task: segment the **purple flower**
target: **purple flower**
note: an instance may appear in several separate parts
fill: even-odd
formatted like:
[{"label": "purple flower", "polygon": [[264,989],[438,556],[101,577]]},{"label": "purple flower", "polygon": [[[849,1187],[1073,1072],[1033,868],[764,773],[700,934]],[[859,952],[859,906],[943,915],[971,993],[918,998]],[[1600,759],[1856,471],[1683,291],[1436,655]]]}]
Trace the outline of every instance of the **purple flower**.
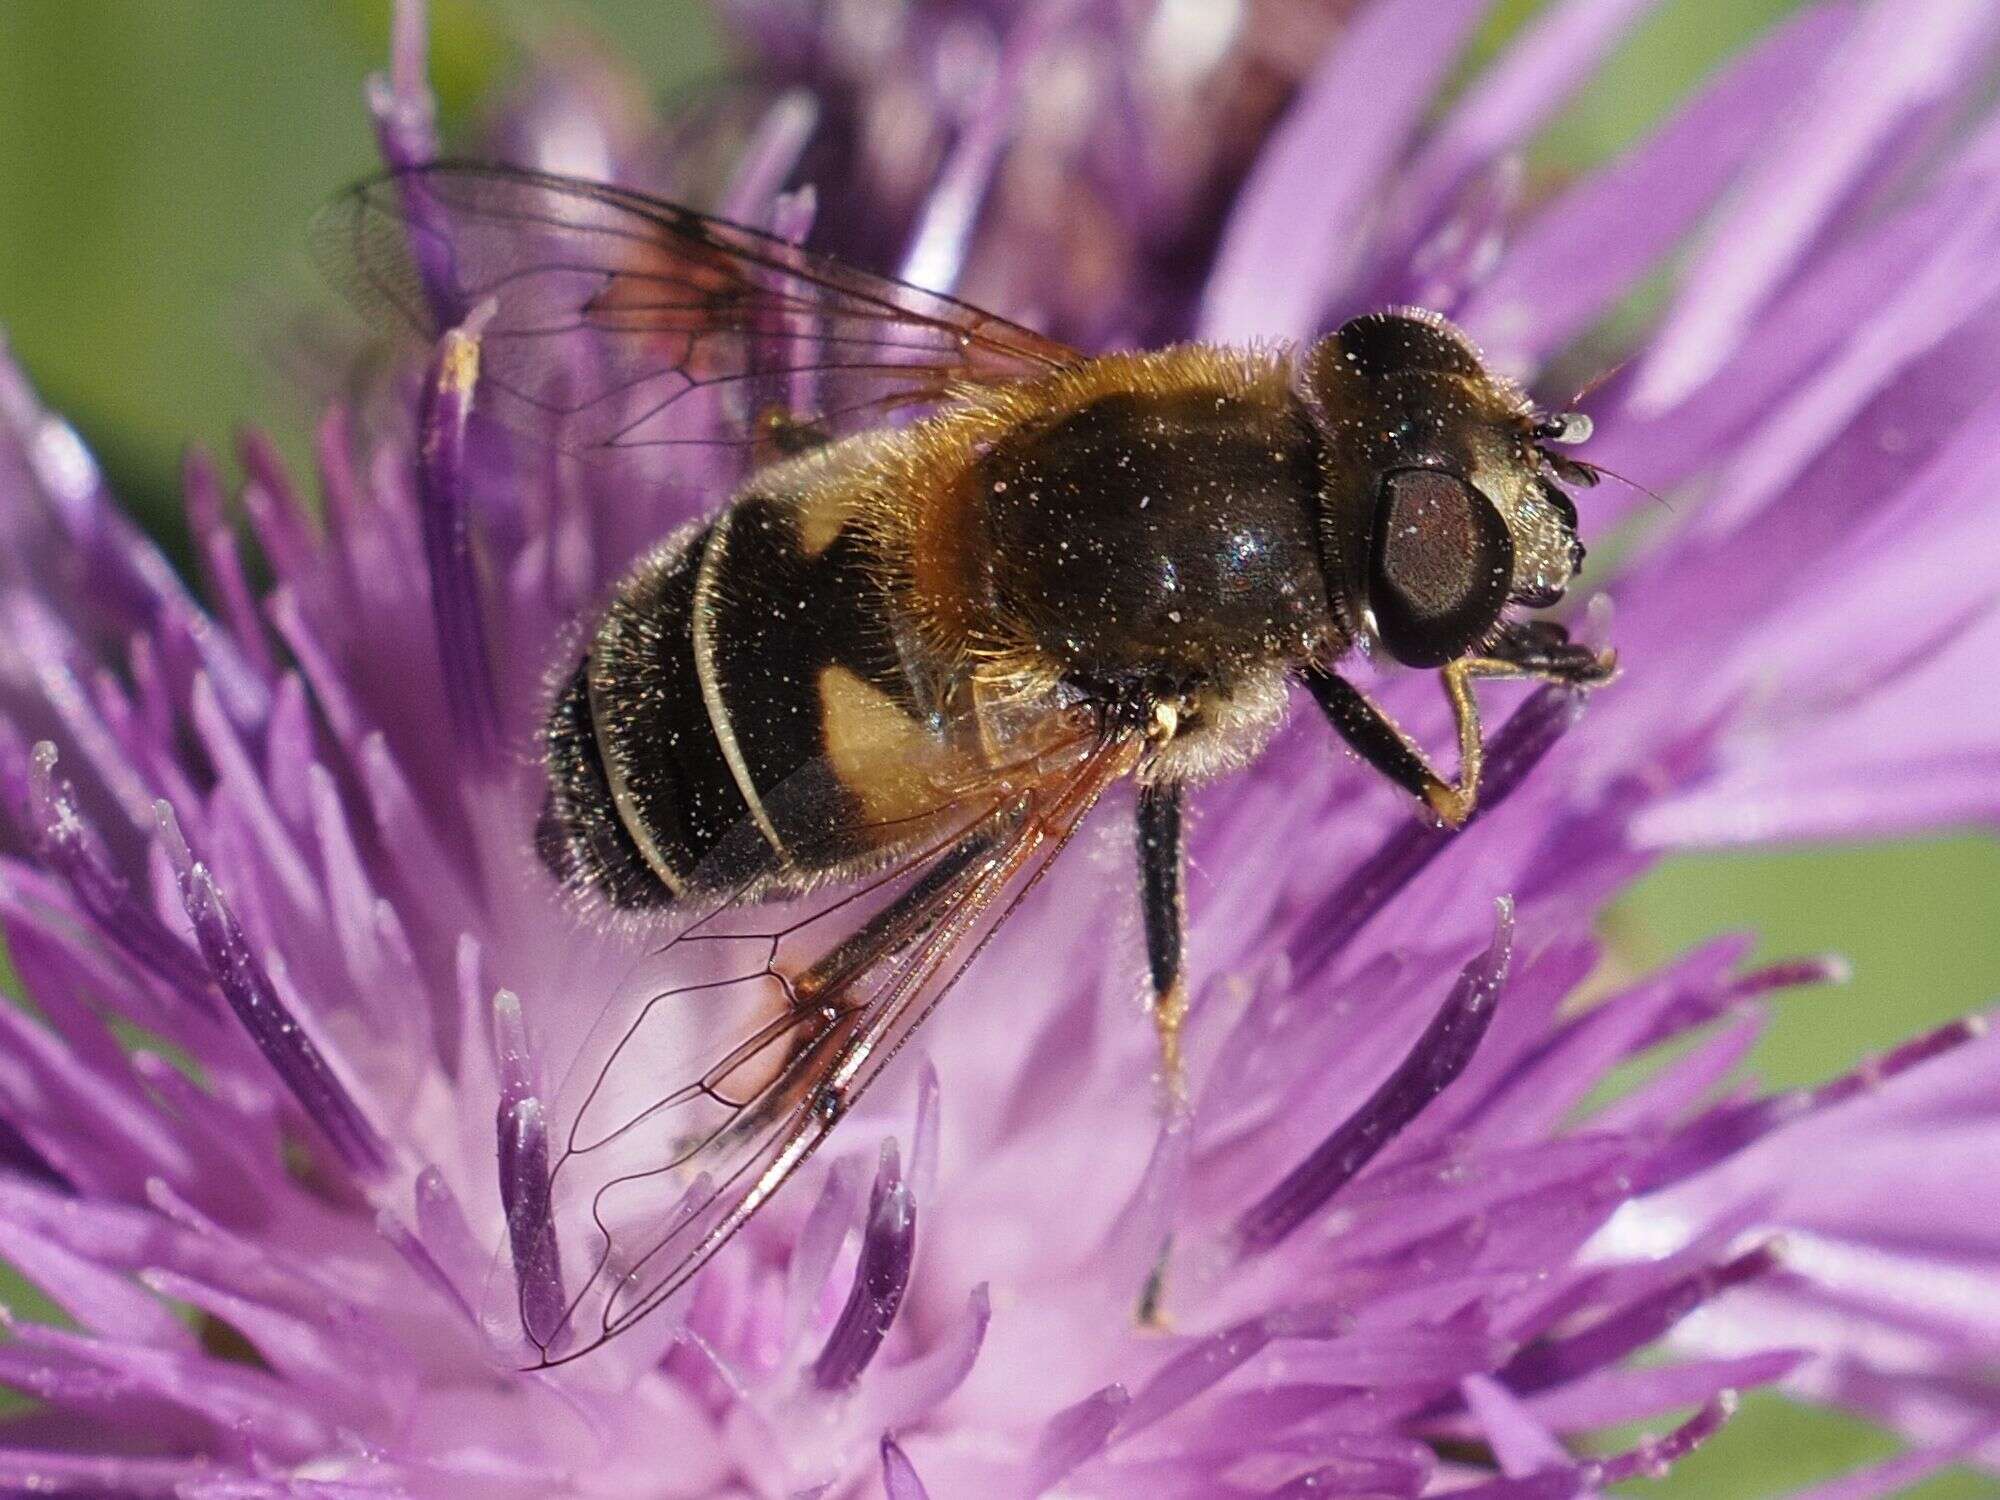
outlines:
[{"label": "purple flower", "polygon": [[[1308,337],[1362,308],[1415,300],[1449,313],[1539,388],[1625,360],[1591,399],[1597,460],[1674,496],[1670,513],[1609,485],[1589,497],[1586,531],[1625,542],[1585,628],[1618,643],[1625,673],[1587,707],[1549,690],[1517,698],[1493,738],[1483,816],[1447,837],[1302,717],[1251,770],[1201,795],[1193,844],[1191,1109],[1161,1123],[1124,849],[1089,831],[826,1150],[675,1302],[586,1360],[523,1374],[519,1331],[554,1327],[575,1267],[549,1209],[548,1163],[577,1109],[569,1070],[652,941],[572,919],[530,852],[541,774],[524,754],[567,631],[641,548],[716,500],[731,475],[681,454],[600,467],[505,444],[466,411],[477,319],[378,393],[324,413],[314,497],[250,437],[236,494],[273,583],[260,593],[209,458],[185,474],[205,606],[113,503],[75,433],[0,366],[0,922],[31,1009],[0,1008],[0,1250],[64,1315],[9,1323],[0,1380],[33,1399],[5,1425],[0,1489],[108,1496],[940,1495],[1570,1497],[1667,1466],[1725,1421],[1737,1389],[1773,1383],[1893,1425],[1912,1453],[1823,1494],[1886,1494],[1944,1463],[2000,1464],[2000,1048],[1969,1018],[1805,1093],[1764,1095],[1736,1071],[1776,995],[1837,976],[1825,960],[1747,972],[1731,939],[1625,985],[1603,980],[1592,915],[1663,853],[1694,846],[1926,829],[2000,815],[2000,530],[1986,492],[2000,459],[2000,131],[1984,103],[2000,18],[1957,0],[1810,7],[1730,64],[1626,157],[1579,181],[1530,192],[1515,154],[1648,7],[1639,0],[1558,2],[1440,113],[1436,98],[1482,11],[1472,0],[1376,0],[1335,25],[1272,4],[814,6],[734,0],[754,76],[678,131],[659,131],[575,58],[542,69],[495,116],[489,148],[523,163],[672,187],[1085,342]],[[373,107],[392,163],[435,151],[415,3]],[[1671,260],[1665,309],[1631,345],[1602,332],[1608,315]],[[1380,695],[1428,743],[1446,724],[1430,683],[1384,677]],[[1636,1419],[1663,1435],[1595,1458],[1574,1439]]]}]

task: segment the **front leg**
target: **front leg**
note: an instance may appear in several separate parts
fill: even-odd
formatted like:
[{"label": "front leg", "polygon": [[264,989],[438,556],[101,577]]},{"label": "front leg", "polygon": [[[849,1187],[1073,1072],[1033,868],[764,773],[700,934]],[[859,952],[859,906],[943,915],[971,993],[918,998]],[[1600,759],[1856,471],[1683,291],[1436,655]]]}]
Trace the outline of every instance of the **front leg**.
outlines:
[{"label": "front leg", "polygon": [[1446,828],[1464,827],[1476,807],[1484,750],[1479,711],[1471,684],[1479,678],[1530,678],[1586,689],[1605,683],[1615,671],[1615,656],[1572,644],[1562,627],[1544,621],[1507,627],[1485,655],[1458,658],[1439,671],[1456,723],[1460,759],[1457,782],[1447,781],[1431,765],[1420,748],[1366,695],[1332,671],[1317,667],[1307,669],[1303,679],[1333,725],[1351,747],[1380,772],[1425,803]]},{"label": "front leg", "polygon": [[1465,760],[1465,739],[1461,736],[1461,785],[1455,786],[1437,773],[1419,747],[1373,700],[1335,672],[1315,666],[1304,671],[1303,679],[1331,723],[1347,744],[1376,770],[1423,802],[1448,826],[1459,826],[1469,814],[1480,758],[1476,713],[1474,709],[1471,760]]},{"label": "front leg", "polygon": [[1534,620],[1507,623],[1479,660],[1507,670],[1484,671],[1474,675],[1528,677],[1584,689],[1602,685],[1616,673],[1616,654],[1608,649],[1599,651],[1571,641],[1564,626],[1552,621]]}]

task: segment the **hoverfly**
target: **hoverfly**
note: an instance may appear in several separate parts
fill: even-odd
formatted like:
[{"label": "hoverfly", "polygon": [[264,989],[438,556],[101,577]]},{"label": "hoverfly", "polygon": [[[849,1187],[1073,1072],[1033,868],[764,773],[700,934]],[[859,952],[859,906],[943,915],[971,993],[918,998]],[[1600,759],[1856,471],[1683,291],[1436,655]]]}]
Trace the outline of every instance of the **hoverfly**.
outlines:
[{"label": "hoverfly", "polygon": [[[1238,349],[1199,345],[1091,356],[947,296],[865,273],[780,238],[608,185],[483,165],[441,164],[359,185],[327,211],[319,241],[359,299],[431,335],[482,303],[480,402],[503,422],[581,449],[734,442],[758,460],[735,495],[632,565],[555,681],[542,738],[547,787],[535,841],[548,868],[569,890],[612,913],[685,917],[667,952],[684,972],[598,1038],[551,1174],[552,1225],[569,1291],[518,1314],[542,1364],[571,1358],[622,1331],[681,1287],[816,1149],[1117,781],[1135,779],[1139,884],[1154,1019],[1168,1095],[1182,1087],[1182,788],[1253,758],[1302,682],[1348,746],[1450,827],[1474,810],[1483,752],[1473,682],[1507,676],[1594,687],[1614,663],[1519,613],[1556,602],[1584,559],[1566,483],[1594,482],[1595,470],[1552,449],[1588,436],[1586,418],[1540,413],[1441,316],[1408,308],[1357,318],[1309,346]],[[1337,667],[1356,649],[1439,673],[1458,725],[1459,770],[1452,781]],[[732,931],[744,910],[780,900],[805,907],[780,930]],[[663,1052],[686,1071],[659,1079]]]}]

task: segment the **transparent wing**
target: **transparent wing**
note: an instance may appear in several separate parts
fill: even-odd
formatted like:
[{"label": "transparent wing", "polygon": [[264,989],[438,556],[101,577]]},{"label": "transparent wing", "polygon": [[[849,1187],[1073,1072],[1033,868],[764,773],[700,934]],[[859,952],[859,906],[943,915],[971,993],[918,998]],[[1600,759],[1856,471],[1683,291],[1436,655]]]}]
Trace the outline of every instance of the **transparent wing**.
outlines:
[{"label": "transparent wing", "polygon": [[443,163],[358,184],[322,211],[311,235],[316,260],[358,307],[386,326],[433,337],[489,298],[496,309],[485,330],[479,398],[499,421],[567,447],[643,447],[672,444],[755,446],[770,436],[774,418],[830,436],[878,423],[897,409],[941,400],[958,383],[999,384],[1043,374],[1082,358],[1069,347],[952,298],[864,272],[765,233],[613,186],[490,165]]},{"label": "transparent wing", "polygon": [[563,1364],[617,1336],[674,1294],[780,1188],[821,1143],[1049,866],[1103,790],[1138,759],[1137,740],[1104,737],[1093,728],[1063,738],[954,793],[924,820],[923,846],[892,869],[857,887],[773,910],[729,899],[692,920],[656,955],[660,983],[637,985],[600,1020],[555,1111],[547,1200],[552,1238],[535,1254],[561,1293],[501,1274],[487,1322],[501,1337],[525,1336],[532,1365]]}]

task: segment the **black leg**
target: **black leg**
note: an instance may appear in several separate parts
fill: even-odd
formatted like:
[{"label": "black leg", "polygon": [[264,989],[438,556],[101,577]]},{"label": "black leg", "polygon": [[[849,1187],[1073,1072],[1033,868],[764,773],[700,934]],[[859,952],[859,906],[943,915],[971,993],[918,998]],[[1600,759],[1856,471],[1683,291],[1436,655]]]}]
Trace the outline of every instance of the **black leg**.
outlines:
[{"label": "black leg", "polygon": [[[1142,784],[1137,805],[1137,842],[1152,1012],[1160,1047],[1160,1073],[1165,1107],[1171,1118],[1186,1108],[1188,1099],[1180,1034],[1187,1010],[1184,970],[1183,797],[1179,783]],[[1163,1304],[1172,1239],[1169,1235],[1142,1289],[1134,1315],[1140,1326],[1158,1330],[1167,1327]]]},{"label": "black leg", "polygon": [[1578,688],[1592,688],[1608,681],[1615,671],[1615,656],[1573,645],[1560,625],[1538,621],[1509,625],[1487,655],[1461,657],[1444,665],[1439,674],[1454,714],[1459,740],[1459,773],[1455,784],[1439,775],[1413,741],[1367,696],[1330,670],[1313,666],[1304,672],[1304,680],[1332,724],[1353,749],[1385,776],[1424,802],[1445,826],[1458,829],[1469,819],[1475,807],[1483,759],[1480,718],[1471,683],[1482,678],[1533,678]]},{"label": "black leg", "polygon": [[1329,670],[1313,667],[1306,670],[1302,678],[1331,723],[1348,745],[1373,767],[1411,795],[1428,802],[1443,783],[1416,746],[1375,703],[1347,681]]},{"label": "black leg", "polygon": [[1535,620],[1509,623],[1485,655],[1490,660],[1506,663],[1521,675],[1582,688],[1596,687],[1609,679],[1616,669],[1612,653],[1596,651],[1570,641],[1565,627],[1552,621]]},{"label": "black leg", "polygon": [[1186,1099],[1180,1032],[1187,1007],[1184,979],[1182,789],[1176,782],[1143,785],[1138,796],[1137,829],[1146,948],[1152,992],[1152,1011],[1160,1042],[1162,1081],[1174,1106]]}]

